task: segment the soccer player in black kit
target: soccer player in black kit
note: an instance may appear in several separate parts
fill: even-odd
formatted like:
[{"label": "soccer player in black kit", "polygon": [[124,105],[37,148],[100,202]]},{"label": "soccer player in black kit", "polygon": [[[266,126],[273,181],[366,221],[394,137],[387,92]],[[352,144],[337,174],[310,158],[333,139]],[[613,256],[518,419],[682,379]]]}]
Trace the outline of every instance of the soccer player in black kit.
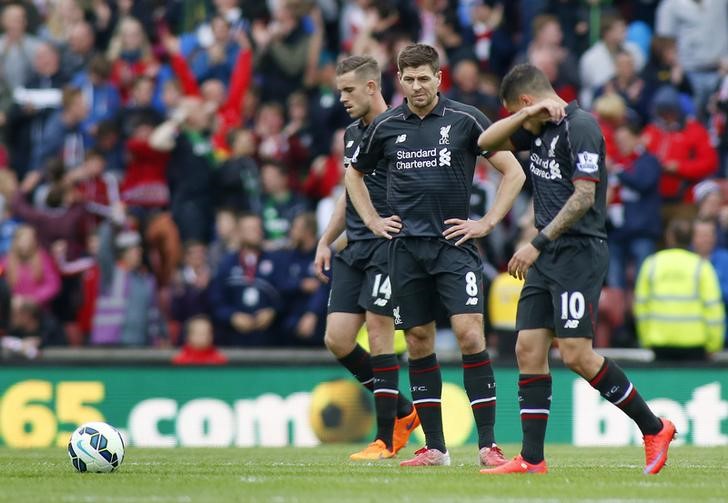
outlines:
[{"label": "soccer player in black kit", "polygon": [[[506,461],[495,442],[495,381],[485,343],[483,323],[482,261],[471,239],[485,236],[507,214],[526,177],[512,153],[502,152],[489,156],[490,163],[503,174],[494,205],[487,215],[476,221],[468,219],[471,190],[476,160],[483,153],[476,143],[480,135],[491,122],[476,108],[447,99],[437,93],[441,78],[437,50],[424,44],[414,44],[403,49],[398,56],[398,77],[406,102],[378,116],[366,130],[345,178],[350,198],[365,224],[376,234],[391,239],[389,246],[389,269],[395,326],[405,329],[409,356],[409,372],[412,395],[426,438],[426,447],[417,451],[413,459],[401,462],[403,466],[449,465],[450,461],[442,430],[441,402],[442,380],[434,349],[434,314],[438,296],[448,313],[462,353],[464,383],[478,430],[480,463],[485,466],[498,466]],[[382,218],[372,204],[365,182],[366,173],[387,169],[387,201],[392,211],[401,221]]]},{"label": "soccer player in black kit", "polygon": [[[394,351],[394,327],[391,300],[391,291],[387,263],[387,241],[371,232],[361,220],[346,196],[342,195],[338,201],[329,224],[322,234],[317,249],[315,263],[319,279],[329,281],[323,270],[329,270],[332,264],[330,246],[346,228],[347,246],[333,258],[332,285],[329,304],[325,337],[326,346],[338,360],[345,367],[368,389],[374,392],[377,419],[376,439],[363,450],[349,456],[354,460],[376,460],[392,458],[407,442],[410,435],[419,424],[418,416],[411,402],[398,391],[399,364]],[[351,117],[358,119],[345,130],[345,167],[349,167],[350,159],[358,145],[364,128],[379,114],[388,109],[380,89],[381,72],[378,63],[372,57],[352,56],[339,62],[336,69],[336,83],[342,103]],[[386,201],[386,170],[379,170],[364,178],[378,212],[394,224],[398,220],[391,217]],[[371,354],[356,343],[356,336],[366,319]]]},{"label": "soccer player in black kit", "polygon": [[525,281],[518,304],[516,353],[520,372],[518,397],[524,438],[521,453],[505,465],[480,471],[493,474],[518,473],[547,473],[547,466],[544,457],[544,440],[552,393],[547,353],[554,337],[558,338],[561,357],[565,365],[585,379],[607,400],[615,405],[636,422],[644,436],[646,460],[645,474],[657,474],[665,464],[669,445],[675,434],[675,426],[669,420],[656,417],[618,365],[596,353],[591,347],[600,292],[607,271],[608,255],[606,240],[606,179],[604,139],[595,119],[575,102],[567,103],[557,96],[545,75],[535,67],[525,64],[514,67],[505,77],[501,86],[501,100],[512,115],[495,123],[480,136],[479,146],[490,151],[507,150],[530,150],[528,165],[533,186],[535,219],[539,233],[533,241],[516,251],[508,266],[510,274]]}]

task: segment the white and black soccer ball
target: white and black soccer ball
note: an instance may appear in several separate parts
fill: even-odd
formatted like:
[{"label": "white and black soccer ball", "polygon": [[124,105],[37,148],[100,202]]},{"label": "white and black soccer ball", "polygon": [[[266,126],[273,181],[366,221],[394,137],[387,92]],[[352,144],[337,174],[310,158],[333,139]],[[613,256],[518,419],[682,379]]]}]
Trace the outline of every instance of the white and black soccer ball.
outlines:
[{"label": "white and black soccer ball", "polygon": [[107,423],[101,422],[88,422],[78,427],[73,433],[68,445],[68,454],[75,469],[80,472],[92,472],[101,473],[114,471],[120,466],[124,458],[125,446],[119,431]]}]

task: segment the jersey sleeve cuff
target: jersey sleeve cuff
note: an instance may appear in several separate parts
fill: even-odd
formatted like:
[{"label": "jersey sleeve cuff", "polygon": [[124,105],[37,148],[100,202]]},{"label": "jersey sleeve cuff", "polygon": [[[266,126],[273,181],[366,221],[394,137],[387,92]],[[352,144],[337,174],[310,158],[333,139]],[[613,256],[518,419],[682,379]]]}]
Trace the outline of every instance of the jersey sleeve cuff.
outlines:
[{"label": "jersey sleeve cuff", "polygon": [[360,165],[362,164],[356,164],[352,163],[351,166],[356,170],[362,173],[367,174],[369,174],[373,171],[365,168],[367,167]]},{"label": "jersey sleeve cuff", "polygon": [[600,181],[600,179],[598,178],[586,176],[578,176],[573,178],[572,177],[572,181],[582,180],[591,181],[597,183],[601,182]]}]

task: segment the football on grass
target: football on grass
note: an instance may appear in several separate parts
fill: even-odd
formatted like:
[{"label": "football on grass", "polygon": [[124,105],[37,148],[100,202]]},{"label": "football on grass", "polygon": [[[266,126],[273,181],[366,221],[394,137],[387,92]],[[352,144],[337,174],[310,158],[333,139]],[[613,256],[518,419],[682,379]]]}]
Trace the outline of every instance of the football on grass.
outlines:
[{"label": "football on grass", "polygon": [[372,400],[369,393],[356,381],[348,380],[336,380],[321,383],[314,388],[311,399],[310,420],[312,429],[320,441],[324,443],[339,442],[357,442],[363,440],[369,435],[374,422]]},{"label": "football on grass", "polygon": [[93,472],[100,473],[111,472],[117,469],[123,461],[125,448],[123,440],[118,430],[105,422],[90,422],[81,425],[73,433],[68,445],[68,453],[74,468],[80,472]]}]

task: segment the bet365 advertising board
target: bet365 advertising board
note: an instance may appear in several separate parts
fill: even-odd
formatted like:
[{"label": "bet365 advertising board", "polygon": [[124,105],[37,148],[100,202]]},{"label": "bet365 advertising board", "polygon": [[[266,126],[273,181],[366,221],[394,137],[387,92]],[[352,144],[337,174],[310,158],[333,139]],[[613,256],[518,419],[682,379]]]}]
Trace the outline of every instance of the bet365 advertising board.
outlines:
[{"label": "bet365 advertising board", "polygon": [[[105,420],[120,429],[132,445],[154,447],[197,446],[313,446],[329,440],[355,441],[368,439],[373,423],[371,397],[362,393],[342,368],[322,366],[298,367],[267,367],[248,368],[96,367],[7,367],[0,369],[0,445],[22,448],[65,445],[72,430],[81,422]],[[728,445],[728,371],[721,369],[642,369],[629,369],[632,380],[654,410],[676,422],[679,443],[708,446]],[[603,400],[587,383],[564,369],[553,370],[553,400],[546,441],[584,446],[640,444],[642,435],[622,412]],[[443,414],[447,440],[452,446],[476,441],[476,433],[459,367],[444,368]],[[497,368],[497,436],[499,443],[520,442],[521,435],[516,390],[517,370]],[[399,382],[405,390],[409,379],[404,371]]]}]

